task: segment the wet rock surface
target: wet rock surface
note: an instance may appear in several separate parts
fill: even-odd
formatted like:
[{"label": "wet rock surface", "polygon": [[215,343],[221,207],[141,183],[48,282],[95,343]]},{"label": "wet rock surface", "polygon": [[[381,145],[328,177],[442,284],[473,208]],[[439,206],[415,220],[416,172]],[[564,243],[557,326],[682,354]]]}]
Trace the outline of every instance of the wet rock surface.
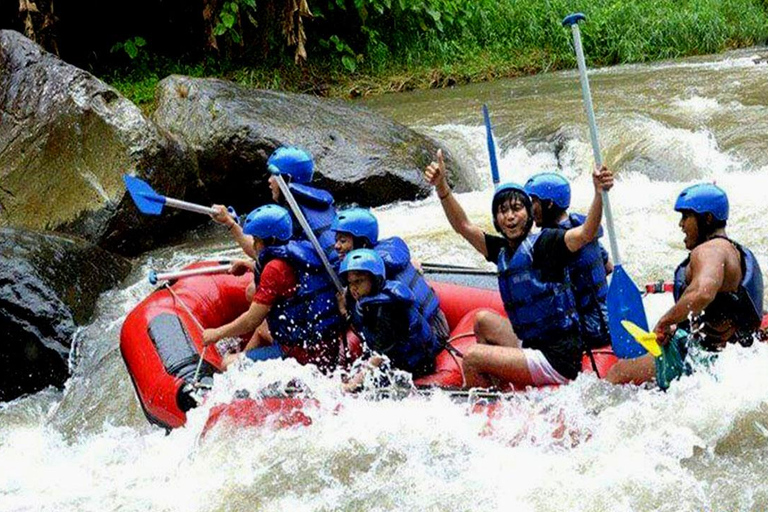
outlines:
[{"label": "wet rock surface", "polygon": [[203,216],[170,212],[160,217],[141,216],[127,195],[122,179],[123,173],[135,174],[150,181],[172,197],[205,199],[193,160],[180,142],[162,132],[132,103],[106,84],[92,75],[60,60],[17,32],[2,30],[0,38],[0,225],[62,232],[79,236],[106,249],[126,254],[134,254],[167,242],[179,231],[208,220]]},{"label": "wet rock surface", "polygon": [[[250,89],[224,80],[170,76],[158,85],[158,107],[153,117],[157,124],[185,141],[196,154],[201,178],[213,196],[244,211],[268,199],[266,160],[274,149],[282,145],[295,145],[307,150],[316,162],[314,184],[331,192],[339,204],[356,203],[363,206],[375,206],[402,200],[413,200],[427,196],[432,191],[422,176],[423,169],[433,158],[439,146],[437,142],[365,107],[346,102],[318,98],[305,95]],[[448,166],[456,166],[448,154]]]},{"label": "wet rock surface", "polygon": [[0,375],[0,401],[8,400],[26,393],[36,391],[50,385],[61,386],[69,375],[67,362],[73,336],[77,327],[90,321],[99,295],[121,281],[130,269],[130,263],[122,257],[111,254],[84,240],[21,229],[0,228],[0,332],[4,334],[0,339],[0,367],[4,368]]}]

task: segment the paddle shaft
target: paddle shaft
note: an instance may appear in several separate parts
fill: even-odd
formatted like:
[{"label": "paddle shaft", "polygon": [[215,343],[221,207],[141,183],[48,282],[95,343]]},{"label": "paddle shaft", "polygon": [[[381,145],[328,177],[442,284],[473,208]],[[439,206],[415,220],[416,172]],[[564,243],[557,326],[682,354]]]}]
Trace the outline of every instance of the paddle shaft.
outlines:
[{"label": "paddle shaft", "polygon": [[487,144],[489,155],[490,164],[493,183],[494,185],[498,185],[500,181],[496,151],[492,128],[488,108],[484,103],[482,110],[483,110],[484,121],[486,130]]},{"label": "paddle shaft", "polygon": [[429,274],[449,274],[472,275],[490,275],[494,276],[498,274],[496,271],[477,268],[467,268],[426,264],[422,264],[423,272]]},{"label": "paddle shaft", "polygon": [[[592,101],[585,60],[581,40],[580,31],[578,23],[573,23],[571,27],[580,77],[583,100],[589,124],[591,143],[596,167],[601,169],[603,162],[598,139],[598,132],[594,114],[594,110]],[[614,226],[612,212],[609,197],[607,191],[602,191],[603,209],[610,246],[615,267],[621,266],[621,261]]]},{"label": "paddle shaft", "polygon": [[288,186],[280,174],[275,174],[274,176],[282,193],[309,240],[315,249],[331,279],[338,292],[343,292],[343,287],[318,240],[308,223],[299,206],[296,202]]},{"label": "paddle shaft", "polygon": [[187,277],[205,275],[227,273],[232,265],[225,265],[209,266],[187,270],[163,272],[159,272],[151,271],[149,279],[150,283],[155,284],[160,281],[174,280]]},{"label": "paddle shaft", "polygon": [[164,202],[167,206],[178,209],[209,215],[214,215],[216,212],[216,210],[212,208],[172,198],[164,197],[165,201]]}]

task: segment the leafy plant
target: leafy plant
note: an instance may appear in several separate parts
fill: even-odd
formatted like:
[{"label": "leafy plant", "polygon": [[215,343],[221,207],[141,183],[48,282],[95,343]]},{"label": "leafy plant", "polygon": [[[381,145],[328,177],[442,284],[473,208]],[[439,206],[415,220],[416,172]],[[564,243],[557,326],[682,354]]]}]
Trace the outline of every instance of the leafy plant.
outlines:
[{"label": "leafy plant", "polygon": [[361,56],[356,55],[352,48],[344,41],[336,35],[332,35],[328,40],[320,40],[320,45],[331,50],[331,52],[339,57],[344,68],[351,73],[355,72],[358,60],[361,60]]},{"label": "leafy plant", "polygon": [[130,38],[122,42],[115,43],[110,50],[113,53],[123,51],[126,53],[131,60],[136,59],[142,47],[146,46],[146,41],[142,37],[136,36],[137,37]]},{"label": "leafy plant", "polygon": [[240,15],[241,11],[246,15],[251,23],[256,27],[257,23],[255,16],[256,6],[256,0],[226,0],[218,14],[218,18],[213,30],[213,35],[217,37],[227,34],[234,43],[241,44],[243,40],[240,28]]}]

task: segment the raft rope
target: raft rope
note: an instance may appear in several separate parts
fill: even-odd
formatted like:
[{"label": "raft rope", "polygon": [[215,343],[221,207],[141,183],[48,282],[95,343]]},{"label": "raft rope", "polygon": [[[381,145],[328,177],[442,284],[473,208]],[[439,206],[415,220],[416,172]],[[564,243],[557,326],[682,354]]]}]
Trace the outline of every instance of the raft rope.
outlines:
[{"label": "raft rope", "polygon": [[456,348],[450,343],[459,339],[469,337],[474,335],[473,331],[458,334],[450,338],[444,343],[444,347],[448,352],[453,359],[456,365],[459,369],[461,373],[462,383],[462,387],[466,387],[466,380],[464,372],[463,367],[459,362],[457,356],[463,359],[463,353]]},{"label": "raft rope", "polygon": [[[202,335],[204,328],[191,310],[186,304],[175,292],[166,280],[164,286],[170,293],[176,302],[178,302],[192,319],[195,324],[199,329]],[[199,376],[208,346],[203,344],[203,349],[198,362],[193,378],[192,386],[196,388],[200,387]]]}]

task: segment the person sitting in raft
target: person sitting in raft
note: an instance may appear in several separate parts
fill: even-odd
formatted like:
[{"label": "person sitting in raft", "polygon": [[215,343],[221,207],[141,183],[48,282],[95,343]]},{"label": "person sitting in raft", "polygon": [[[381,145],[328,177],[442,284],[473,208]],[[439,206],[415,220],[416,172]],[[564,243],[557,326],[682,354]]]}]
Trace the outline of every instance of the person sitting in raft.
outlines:
[{"label": "person sitting in raft", "polygon": [[349,208],[338,212],[331,226],[331,231],[335,233],[336,242],[335,246],[339,260],[343,261],[348,253],[353,250],[366,248],[375,250],[384,262],[388,279],[399,281],[411,290],[421,314],[426,318],[439,341],[444,344],[450,336],[450,331],[446,317],[440,308],[438,299],[434,291],[411,259],[409,247],[402,238],[395,236],[382,240],[378,238],[379,230],[377,218],[368,210],[363,208]]},{"label": "person sitting in raft", "polygon": [[[249,309],[232,322],[203,332],[203,344],[210,345],[224,338],[238,336],[254,331],[266,318],[275,343],[266,346],[263,340],[254,337],[257,346],[248,348],[244,355],[255,361],[293,356],[303,362],[311,362],[323,368],[335,360],[334,350],[338,349],[337,338],[344,329],[344,320],[338,310],[334,286],[314,248],[310,242],[292,240],[293,225],[289,212],[279,205],[264,205],[252,211],[245,220],[243,233],[252,237],[254,251],[257,255],[257,264],[261,267],[260,278]],[[229,355],[223,360],[226,368],[238,357]]]},{"label": "person sitting in raft", "polygon": [[[367,363],[374,368],[380,366],[383,361],[382,355],[387,356],[395,368],[411,373],[415,378],[434,371],[436,356],[443,346],[422,314],[411,290],[400,281],[386,279],[385,263],[377,252],[371,249],[355,249],[347,254],[340,266],[340,278],[347,286],[347,292],[339,302],[340,313],[349,318],[369,349],[375,353]],[[345,383],[345,390],[352,391],[362,384],[365,373],[361,372]]]},{"label": "person sitting in raft", "polygon": [[[290,212],[294,227],[293,238],[297,240],[307,240],[306,235],[287,203],[278,184],[276,176],[281,174],[286,182],[291,193],[330,262],[334,263],[337,258],[334,234],[328,229],[336,214],[333,197],[329,192],[307,185],[313,180],[314,164],[311,156],[304,150],[293,147],[278,147],[269,158],[267,164],[270,175],[268,182],[272,200],[279,205],[286,207]],[[254,253],[252,237],[248,236],[222,205],[212,205],[218,212],[211,217],[217,222],[225,225],[243,251],[255,261],[258,256]],[[273,342],[268,323],[262,323],[255,332],[250,344],[255,345]],[[229,273],[240,275],[254,267],[251,262],[239,260],[233,263]],[[246,290],[246,298],[250,302],[258,284],[259,274],[254,271],[254,282],[249,284]]]},{"label": "person sitting in raft", "polygon": [[[272,199],[275,203],[288,209],[293,220],[294,231],[293,236],[296,240],[307,240],[306,236],[298,221],[288,206],[276,179],[277,174],[283,176],[291,193],[329,260],[332,264],[337,258],[334,235],[329,229],[336,215],[333,196],[327,191],[307,185],[313,180],[314,164],[310,155],[304,150],[293,147],[278,147],[269,158],[267,164],[270,175],[268,183]],[[212,205],[218,211],[211,217],[217,222],[225,225],[235,240],[247,255],[255,260],[257,255],[253,253],[253,242],[227,211],[224,205]],[[246,289],[247,299],[251,301],[256,282]],[[241,274],[245,271],[240,262],[237,268],[233,265],[232,273]]]},{"label": "person sitting in raft", "polygon": [[613,383],[642,383],[655,378],[660,388],[666,389],[672,380],[692,370],[685,361],[689,350],[693,348],[707,360],[706,353],[715,353],[723,349],[727,343],[751,344],[759,328],[763,312],[763,278],[758,262],[751,251],[727,237],[725,230],[729,212],[729,203],[726,193],[716,185],[704,183],[688,187],[679,194],[673,209],[681,213],[680,227],[685,235],[684,244],[690,253],[675,271],[673,292],[675,303],[659,320],[653,329],[662,348],[662,354],[658,359],[649,354],[633,359],[619,360],[608,373],[607,380]]},{"label": "person sitting in raft", "polygon": [[[607,294],[607,275],[612,272],[613,266],[604,247],[595,239],[588,243],[574,254],[568,265],[569,276],[580,319],[581,335],[582,342],[588,349],[609,346],[611,341],[608,325]],[[587,218],[583,215],[567,212],[570,206],[571,194],[570,184],[562,175],[552,172],[545,172],[531,176],[524,187],[531,199],[534,222],[537,227],[569,229],[582,225]],[[598,232],[598,238],[602,236],[602,228]]]},{"label": "person sitting in raft", "polygon": [[348,253],[355,249],[373,249],[378,243],[379,228],[377,218],[366,208],[348,208],[337,212],[330,228],[335,237],[335,243],[334,247],[339,261],[343,260]]},{"label": "person sitting in raft", "polygon": [[569,282],[567,268],[574,254],[597,237],[602,215],[602,192],[613,187],[613,174],[604,167],[593,172],[594,197],[585,222],[569,230],[546,228],[532,234],[533,216],[531,199],[520,184],[508,183],[498,186],[493,196],[492,213],[495,227],[502,237],[488,234],[470,222],[448,185],[442,151],[438,150],[437,161],[426,166],[425,177],[435,187],[443,209],[453,229],[462,236],[489,261],[498,264],[499,286],[508,319],[491,312],[479,312],[475,320],[474,331],[478,343],[465,352],[463,364],[467,387],[488,387],[495,383],[508,383],[516,386],[561,384],[576,377],[580,370],[582,352],[575,301]]}]

